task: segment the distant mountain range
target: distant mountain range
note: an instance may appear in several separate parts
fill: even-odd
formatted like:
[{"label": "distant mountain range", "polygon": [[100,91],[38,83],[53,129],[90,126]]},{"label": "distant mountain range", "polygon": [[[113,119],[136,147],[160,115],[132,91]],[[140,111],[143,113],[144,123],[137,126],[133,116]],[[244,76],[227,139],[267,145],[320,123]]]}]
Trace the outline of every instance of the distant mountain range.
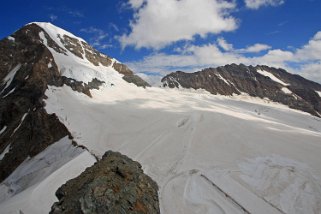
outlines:
[{"label": "distant mountain range", "polygon": [[321,117],[321,85],[315,82],[306,79],[298,75],[290,74],[283,69],[279,69],[266,66],[249,66],[232,64],[216,68],[208,68],[198,72],[192,73],[186,73],[179,71],[170,74],[166,76],[161,80],[164,87],[175,88],[183,88],[204,89],[213,94],[227,95],[230,96],[234,95],[247,94],[254,97],[266,98],[272,101],[281,103],[290,107],[291,108],[307,112],[316,116]]}]

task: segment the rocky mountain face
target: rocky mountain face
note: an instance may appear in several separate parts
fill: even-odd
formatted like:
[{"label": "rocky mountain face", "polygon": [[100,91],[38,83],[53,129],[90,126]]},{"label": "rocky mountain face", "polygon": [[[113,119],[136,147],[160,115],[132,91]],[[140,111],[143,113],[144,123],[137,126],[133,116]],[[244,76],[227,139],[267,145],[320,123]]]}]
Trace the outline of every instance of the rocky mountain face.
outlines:
[{"label": "rocky mountain face", "polygon": [[101,160],[93,166],[89,168],[78,177],[69,181],[57,190],[56,194],[59,200],[52,206],[51,214],[72,213],[110,213],[155,214],[160,213],[158,197],[158,186],[152,179],[144,174],[140,164],[118,153],[107,151]]},{"label": "rocky mountain face", "polygon": [[[63,124],[61,124],[56,116],[47,114],[45,110],[43,101],[48,84],[60,84],[63,80],[59,73],[57,67],[53,62],[53,58],[50,52],[40,41],[38,34],[42,29],[38,26],[34,24],[25,27],[18,31],[10,37],[0,41],[0,77],[1,81],[0,90],[1,101],[0,110],[0,128],[2,131],[0,137],[0,154],[7,150],[0,162],[0,181],[2,181],[13,172],[13,170],[23,162],[28,156],[32,157],[42,151],[49,145],[57,141],[67,135],[71,136],[69,132]],[[48,68],[49,63],[53,64],[52,68]],[[84,90],[83,86],[80,90]]]},{"label": "rocky mountain face", "polygon": [[[3,181],[18,166],[28,157],[32,157],[42,151],[48,146],[67,135],[72,138],[71,134],[55,115],[51,115],[47,114],[44,108],[45,91],[49,85],[60,87],[66,85],[70,87],[74,90],[85,94],[91,97],[90,89],[97,89],[105,82],[96,78],[87,83],[62,75],[56,63],[50,48],[56,52],[68,56],[68,51],[81,59],[85,58],[95,66],[110,66],[123,75],[123,79],[136,85],[145,87],[149,85],[133,73],[127,66],[115,61],[111,58],[102,54],[95,50],[85,42],[77,38],[74,38],[68,35],[62,35],[58,34],[57,38],[52,38],[42,27],[35,23],[32,23],[19,30],[12,35],[0,41],[0,95],[1,99],[0,112],[0,153],[5,153],[1,159],[0,166],[0,181]],[[62,47],[53,40],[58,38],[64,46]],[[41,35],[46,39],[47,44],[45,44]]]},{"label": "rocky mountain face", "polygon": [[[31,159],[61,139],[67,136],[75,147],[78,146],[71,133],[55,114],[47,114],[45,107],[46,91],[50,86],[61,87],[65,86],[91,97],[91,90],[100,88],[103,84],[112,86],[117,83],[108,80],[108,75],[118,75],[123,78],[124,84],[132,83],[138,86],[145,87],[150,85],[136,75],[125,65],[110,57],[100,53],[81,39],[48,23],[32,23],[25,26],[10,36],[0,41],[0,157],[0,183],[4,181],[25,161]],[[133,185],[144,175],[140,171],[140,177],[131,181]],[[97,76],[85,76],[87,70]],[[130,161],[122,156],[116,160]],[[136,164],[132,164],[136,171],[140,168]],[[80,68],[84,68],[84,73],[77,73]],[[69,67],[64,67],[64,63],[70,63]],[[157,185],[153,183],[156,188],[153,193],[157,192]],[[158,196],[153,194],[154,200]],[[145,202],[143,209],[147,208]],[[84,82],[86,78],[90,80]],[[104,162],[105,167],[108,162]]]},{"label": "rocky mountain face", "polygon": [[298,75],[291,74],[282,69],[273,68],[266,66],[249,66],[232,64],[216,68],[210,68],[194,73],[186,73],[179,71],[169,74],[162,79],[163,87],[176,88],[182,87],[183,88],[204,89],[213,94],[228,95],[238,95],[244,93],[254,97],[265,98],[287,105],[291,108],[307,112],[313,115],[320,117],[321,115],[321,85],[317,83],[308,80]]}]

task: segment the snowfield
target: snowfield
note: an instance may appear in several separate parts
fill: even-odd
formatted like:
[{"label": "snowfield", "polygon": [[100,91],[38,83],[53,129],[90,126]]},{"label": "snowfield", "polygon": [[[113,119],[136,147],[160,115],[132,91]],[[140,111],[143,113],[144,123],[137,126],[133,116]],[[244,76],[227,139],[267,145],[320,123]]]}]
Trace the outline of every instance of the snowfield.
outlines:
[{"label": "snowfield", "polygon": [[241,178],[262,198],[286,213],[291,213],[295,214],[304,213],[320,213],[321,189],[320,180],[313,175],[311,169],[307,166],[299,162],[274,155],[275,156],[259,157],[240,164],[241,174]]},{"label": "snowfield", "polygon": [[[151,88],[144,89],[128,83],[111,67],[89,65],[87,61],[61,55],[55,52],[54,57],[62,74],[86,82],[96,78],[107,82],[98,90],[91,90],[92,98],[74,91],[69,87],[49,87],[46,93],[46,109],[48,113],[55,113],[72,134],[79,145],[86,146],[90,152],[84,151],[76,151],[68,147],[68,139],[63,139],[33,158],[25,161],[0,187],[0,214],[15,213],[48,213],[52,204],[56,200],[54,194],[58,187],[70,179],[77,176],[87,167],[93,164],[95,160],[91,152],[100,157],[108,150],[118,151],[141,163],[146,174],[152,177],[159,184],[160,207],[163,214],[190,214],[194,213],[209,214],[241,213],[264,214],[321,214],[321,119],[270,101],[242,95],[229,97],[210,94],[206,91],[198,90]],[[64,32],[42,24],[50,36],[57,40],[55,33]],[[263,75],[268,76],[283,85],[288,85],[267,72],[259,71]],[[47,39],[41,34],[44,44]]]},{"label": "snowfield", "polygon": [[[72,133],[79,144],[84,145],[92,152],[100,156],[107,150],[118,151],[141,163],[146,173],[152,177],[160,186],[161,213],[312,213],[320,213],[321,209],[320,187],[321,167],[321,119],[309,115],[269,101],[243,96],[234,97],[214,96],[203,91],[194,91],[152,88],[144,89],[119,82],[113,87],[107,86],[100,90],[92,90],[93,99],[73,91],[67,87],[60,88],[50,87],[47,92],[46,108],[49,113],[56,113]],[[271,161],[270,165],[264,160]]]},{"label": "snowfield", "polygon": [[[267,100],[256,99],[245,95],[231,97],[215,96],[203,91],[151,88],[144,89],[125,82],[111,73],[116,78],[112,85],[106,84],[99,90],[92,90],[93,99],[66,86],[59,88],[50,86],[47,92],[46,109],[48,113],[55,113],[71,132],[78,144],[86,146],[94,155],[101,156],[108,150],[118,151],[141,163],[145,172],[153,178],[159,185],[161,213],[270,213],[287,213],[291,214],[302,213],[313,214],[321,212],[321,158],[321,119]],[[44,179],[38,181],[32,186],[13,196],[7,196],[0,206],[3,213],[14,213],[18,210],[26,211],[30,210],[34,213],[41,213],[45,210],[49,211],[51,202],[55,201],[54,194],[59,185],[71,178],[68,174],[60,173],[59,181],[56,181],[58,172],[75,168],[79,170],[94,163],[94,159],[89,153],[86,158],[77,157],[66,163]],[[46,206],[39,210],[31,210],[29,201],[44,197],[42,191],[51,196]],[[49,190],[45,184],[48,179],[56,184]],[[23,197],[30,193],[32,197]],[[74,176],[82,171],[77,171]]]},{"label": "snowfield", "polygon": [[55,194],[56,190],[68,180],[80,175],[86,168],[94,164],[96,160],[90,153],[79,148],[75,148],[67,136],[49,147],[41,153],[34,157],[26,160],[0,185],[0,213],[3,214],[18,214],[24,213],[25,214],[49,213],[50,210],[53,203],[57,201]]},{"label": "snowfield", "polygon": [[0,93],[1,95],[5,90],[5,89],[9,87],[15,76],[17,72],[21,68],[21,64],[18,64],[17,66],[13,68],[3,80],[5,85],[1,92]]},{"label": "snowfield", "polygon": [[278,83],[279,83],[284,86],[288,86],[290,84],[285,83],[281,80],[275,76],[271,73],[267,71],[259,69],[258,68],[257,72],[264,76],[268,77],[272,80]]},{"label": "snowfield", "polygon": [[[55,113],[71,132],[78,144],[86,146],[92,152],[101,157],[107,150],[118,151],[141,163],[145,172],[153,178],[159,185],[161,213],[263,213],[284,213],[294,214],[301,213],[313,214],[321,212],[321,158],[321,119],[267,100],[256,99],[245,95],[231,97],[215,96],[203,91],[151,88],[143,89],[127,83],[120,78],[112,85],[106,84],[99,90],[92,90],[93,99],[66,86],[59,88],[50,86],[47,91],[46,110],[50,113]],[[26,213],[41,213],[45,210],[49,211],[51,204],[56,200],[54,194],[59,185],[78,174],[96,160],[86,151],[78,155],[66,154],[65,164],[50,164],[46,166],[50,172],[37,179],[33,176],[32,185],[15,194],[2,196],[1,213],[15,213],[20,210]],[[49,201],[38,209],[30,207],[33,201],[47,197]],[[19,173],[26,166],[21,166],[9,177],[9,181]],[[39,155],[46,157],[50,154],[56,154],[46,150]],[[45,184],[49,182],[55,183],[50,190]],[[71,176],[68,172],[73,168],[78,169]],[[14,178],[10,188],[15,187],[17,178]],[[33,171],[38,164],[27,167]],[[25,182],[29,178],[23,177]]]}]

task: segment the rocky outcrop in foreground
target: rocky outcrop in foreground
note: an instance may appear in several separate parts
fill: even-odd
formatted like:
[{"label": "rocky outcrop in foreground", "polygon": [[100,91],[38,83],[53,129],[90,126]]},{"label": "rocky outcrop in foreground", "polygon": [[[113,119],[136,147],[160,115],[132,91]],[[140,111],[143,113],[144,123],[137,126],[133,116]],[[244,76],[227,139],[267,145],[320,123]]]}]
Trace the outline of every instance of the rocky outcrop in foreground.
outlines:
[{"label": "rocky outcrop in foreground", "polygon": [[52,207],[51,214],[70,213],[82,213],[86,214],[93,213],[129,213],[133,214],[144,213],[149,214],[160,213],[159,208],[158,193],[157,195],[158,188],[157,184],[148,176],[144,174],[140,164],[119,153],[109,151],[105,153],[102,159],[93,166],[89,168],[78,177],[69,181],[57,190],[56,195],[59,200]]}]

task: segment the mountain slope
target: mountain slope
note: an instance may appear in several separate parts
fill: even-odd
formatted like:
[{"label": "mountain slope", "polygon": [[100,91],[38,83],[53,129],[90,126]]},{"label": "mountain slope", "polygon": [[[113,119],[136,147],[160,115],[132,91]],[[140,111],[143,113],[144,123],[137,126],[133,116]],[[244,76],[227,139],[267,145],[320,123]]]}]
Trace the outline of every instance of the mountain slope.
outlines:
[{"label": "mountain slope", "polygon": [[[234,97],[214,96],[203,91],[190,91],[150,88],[146,90],[128,87],[103,88],[92,92],[93,99],[73,92],[69,87],[58,88],[52,87],[47,91],[46,110],[51,113],[55,112],[79,142],[100,157],[106,148],[120,152],[140,162],[145,172],[157,182],[160,188],[161,213],[243,213],[243,208],[250,213],[301,213],[300,207],[307,213],[316,213],[320,208],[320,182],[321,172],[319,155],[321,151],[321,122],[319,118],[296,110],[292,110],[283,105],[244,95]],[[248,182],[247,177],[253,178],[254,182]],[[258,173],[255,168],[262,168]],[[306,193],[312,196],[305,197]],[[240,205],[235,205],[234,200]]]},{"label": "mountain slope", "polygon": [[[0,110],[0,129],[2,130],[0,141],[0,152],[4,151],[7,147],[8,152],[4,157],[0,164],[0,182],[4,179],[24,160],[29,156],[34,156],[44,149],[49,145],[67,135],[72,138],[68,131],[55,115],[49,115],[45,112],[43,100],[45,96],[44,94],[49,84],[57,86],[68,85],[74,90],[78,91],[90,96],[90,89],[97,88],[104,83],[109,84],[113,84],[113,78],[122,78],[129,82],[133,82],[140,86],[148,86],[148,84],[138,77],[124,65],[109,57],[101,54],[88,45],[85,41],[67,32],[48,23],[31,23],[0,42],[0,66],[1,70],[0,77],[2,81],[0,88],[1,103]],[[117,70],[122,76],[117,74]]]},{"label": "mountain slope", "polygon": [[[310,214],[321,213],[321,166],[320,162],[321,144],[321,119],[307,113],[292,109],[285,105],[243,94],[231,97],[211,94],[205,90],[156,88],[142,88],[124,81],[123,76],[111,66],[95,66],[91,63],[67,52],[70,58],[66,58],[59,48],[51,44],[50,33],[38,32],[41,47],[47,47],[54,60],[50,66],[50,59],[44,62],[41,71],[54,76],[52,83],[46,85],[40,99],[42,111],[59,121],[67,131],[65,137],[53,143],[37,155],[27,159],[0,184],[0,213],[45,213],[50,211],[50,207],[56,199],[53,194],[66,181],[78,175],[96,161],[92,154],[100,159],[107,150],[118,151],[141,164],[144,170],[159,186],[160,203],[161,213],[191,214],[196,213],[233,213],[292,214],[305,213]],[[6,70],[5,86],[14,84],[17,75],[22,75],[15,64]],[[4,135],[16,128],[22,129],[24,123],[19,127],[17,123],[4,131]],[[69,147],[72,140],[88,149]],[[93,79],[97,79],[94,85],[96,89],[89,89]],[[17,120],[20,121],[27,109],[26,107]],[[282,86],[266,83],[278,89]],[[5,98],[14,96],[17,89]],[[249,87],[244,80],[244,88]],[[285,79],[279,78],[282,82],[287,83]],[[49,68],[57,70],[51,72]]]},{"label": "mountain slope", "polygon": [[[55,114],[49,114],[45,109],[45,92],[49,86],[60,87],[64,85],[91,98],[90,90],[98,89],[104,85],[111,87],[116,85],[133,83],[139,86],[145,87],[150,85],[137,76],[126,66],[114,59],[104,55],[95,50],[83,40],[64,30],[49,23],[30,23],[19,30],[12,35],[0,41],[0,97],[1,101],[0,108],[0,176],[1,188],[0,201],[6,200],[29,189],[34,185],[40,185],[48,180],[50,176],[54,176],[57,171],[61,170],[75,159],[82,159],[82,163],[70,166],[63,179],[57,178],[55,184],[50,184],[52,193],[67,180],[79,174],[96,161],[95,157],[84,148],[78,146],[73,136]],[[55,200],[54,193],[43,203],[44,209],[48,211]],[[44,213],[40,206],[37,212]],[[30,214],[35,212],[29,209]],[[44,196],[41,191],[39,196]]]},{"label": "mountain slope", "polygon": [[249,66],[232,64],[221,67],[205,69],[201,71],[194,73],[175,72],[168,75],[162,79],[163,86],[167,86],[171,88],[178,87],[198,89],[202,88],[213,94],[229,95],[245,93],[255,97],[265,98],[287,105],[292,108],[304,111],[319,117],[321,116],[321,85],[317,83],[307,80],[300,76],[291,74],[282,69],[278,69],[265,66]]},{"label": "mountain slope", "polygon": [[53,143],[70,134],[63,124],[61,124],[56,116],[47,114],[44,108],[43,98],[48,84],[55,84],[55,80],[59,79],[60,74],[55,65],[49,69],[48,64],[52,63],[53,58],[49,50],[40,42],[38,34],[42,29],[34,24],[23,28],[10,37],[0,42],[0,62],[1,74],[0,72],[1,86],[0,127],[2,129],[0,141],[0,151],[9,151],[1,158],[0,167],[0,181],[2,181],[11,174],[11,172],[29,156],[33,157]]}]

